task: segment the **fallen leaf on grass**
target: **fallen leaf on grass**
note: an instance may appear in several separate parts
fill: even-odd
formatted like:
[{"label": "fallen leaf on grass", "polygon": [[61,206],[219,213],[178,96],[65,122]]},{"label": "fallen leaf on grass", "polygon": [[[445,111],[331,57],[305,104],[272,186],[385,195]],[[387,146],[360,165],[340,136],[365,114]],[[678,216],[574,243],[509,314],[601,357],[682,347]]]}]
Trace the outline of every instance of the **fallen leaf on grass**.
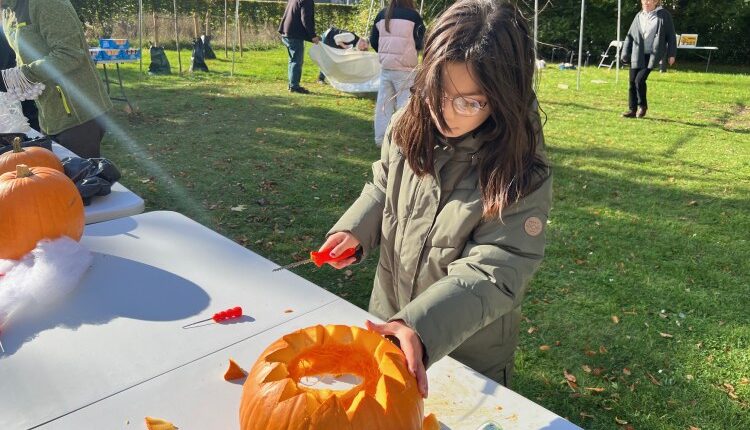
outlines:
[{"label": "fallen leaf on grass", "polygon": [[580,416],[584,418],[594,418],[594,416],[589,414],[585,412],[580,412]]},{"label": "fallen leaf on grass", "polygon": [[623,371],[622,371],[624,375],[630,376],[631,374],[631,372],[629,368],[623,368]]},{"label": "fallen leaf on grass", "polygon": [[674,336],[668,333],[662,332],[659,333],[661,337],[668,338],[673,338]]},{"label": "fallen leaf on grass", "polygon": [[629,423],[625,420],[622,420],[617,417],[615,417],[615,420],[617,424],[622,425],[626,425]]},{"label": "fallen leaf on grass", "polygon": [[243,204],[239,204],[241,205],[235,206],[230,208],[231,211],[237,212],[241,212],[246,210],[247,206]]},{"label": "fallen leaf on grass", "polygon": [[599,387],[585,387],[584,390],[600,393],[605,391],[605,388]]},{"label": "fallen leaf on grass", "polygon": [[537,328],[535,327],[530,327],[527,331],[528,334],[532,334],[537,331]]},{"label": "fallen leaf on grass", "polygon": [[620,321],[618,316],[614,315],[612,315],[611,318],[613,323],[615,324],[619,324]]},{"label": "fallen leaf on grass", "polygon": [[600,367],[599,367],[592,369],[592,374],[595,376],[599,376],[604,372],[604,368]]},{"label": "fallen leaf on grass", "polygon": [[690,425],[688,430],[702,430],[698,427],[694,426]]},{"label": "fallen leaf on grass", "polygon": [[647,372],[647,375],[649,379],[654,385],[661,386],[661,382],[654,377],[651,373]]},{"label": "fallen leaf on grass", "polygon": [[602,354],[604,354],[608,352],[607,348],[603,346],[600,346],[599,348],[599,352]]},{"label": "fallen leaf on grass", "polygon": [[539,347],[540,351],[547,351],[551,349],[552,348],[548,345],[542,345]]},{"label": "fallen leaf on grass", "polygon": [[592,370],[590,366],[586,365],[582,365],[582,370],[583,370],[587,373],[591,373]]},{"label": "fallen leaf on grass", "polygon": [[564,369],[564,373],[565,379],[571,382],[576,383],[577,381],[576,377],[572,374],[569,373],[567,369]]}]

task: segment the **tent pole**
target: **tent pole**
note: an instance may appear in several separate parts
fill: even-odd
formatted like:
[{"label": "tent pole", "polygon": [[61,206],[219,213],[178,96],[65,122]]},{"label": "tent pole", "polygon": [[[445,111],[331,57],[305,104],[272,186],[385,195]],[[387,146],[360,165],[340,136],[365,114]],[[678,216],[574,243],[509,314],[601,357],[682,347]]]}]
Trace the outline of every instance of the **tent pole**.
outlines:
[{"label": "tent pole", "polygon": [[227,10],[227,4],[228,0],[224,0],[224,42],[225,58],[228,58],[228,39]]},{"label": "tent pole", "polygon": [[621,0],[618,0],[618,4],[617,27],[617,37],[616,60],[616,83],[620,82],[619,81],[620,61],[620,52],[621,48],[620,44],[621,36]]},{"label": "tent pole", "polygon": [[364,37],[369,37],[371,21],[372,8],[374,4],[374,0],[371,0],[369,9],[368,10],[368,16],[367,21],[363,30],[360,34],[362,34],[366,36]]},{"label": "tent pole", "polygon": [[539,7],[538,0],[535,0],[534,7],[534,26],[533,30],[534,52],[534,59],[537,60],[538,58],[538,9]]},{"label": "tent pole", "polygon": [[584,18],[585,4],[585,0],[581,0],[581,14],[579,36],[578,63],[577,68],[577,90],[580,90],[580,79],[582,63],[582,56],[583,34]]},{"label": "tent pole", "polygon": [[143,16],[143,0],[139,0],[139,11],[138,26],[139,48],[140,52],[139,65],[139,70],[142,75],[143,73],[143,47],[142,38]]},{"label": "tent pole", "polygon": [[173,0],[174,14],[174,21],[175,37],[179,68],[179,75],[182,75],[182,70],[180,50],[179,41],[178,23],[177,6],[177,1]]}]

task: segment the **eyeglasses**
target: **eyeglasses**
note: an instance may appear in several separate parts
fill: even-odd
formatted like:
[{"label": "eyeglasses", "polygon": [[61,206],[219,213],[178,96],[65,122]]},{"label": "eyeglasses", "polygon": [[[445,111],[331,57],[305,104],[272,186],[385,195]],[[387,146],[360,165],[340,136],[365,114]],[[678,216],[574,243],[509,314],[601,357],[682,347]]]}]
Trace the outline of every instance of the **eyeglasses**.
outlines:
[{"label": "eyeglasses", "polygon": [[482,103],[476,100],[462,96],[450,97],[444,94],[442,97],[444,103],[447,101],[451,101],[455,113],[462,116],[473,116],[479,113],[479,111],[483,109],[487,106],[487,102]]}]

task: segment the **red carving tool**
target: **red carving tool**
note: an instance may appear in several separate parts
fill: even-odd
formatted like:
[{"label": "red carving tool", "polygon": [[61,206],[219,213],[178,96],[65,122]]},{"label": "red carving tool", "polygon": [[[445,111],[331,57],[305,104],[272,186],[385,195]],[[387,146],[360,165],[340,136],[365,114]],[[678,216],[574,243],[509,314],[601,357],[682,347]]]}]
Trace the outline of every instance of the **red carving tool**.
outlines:
[{"label": "red carving tool", "polygon": [[191,323],[186,325],[182,327],[183,329],[194,325],[212,320],[216,322],[219,322],[231,319],[235,319],[240,317],[243,315],[242,308],[238,306],[238,307],[231,308],[214,314],[213,317]]},{"label": "red carving tool", "polygon": [[355,255],[357,251],[356,247],[349,248],[336,257],[332,257],[330,254],[334,247],[330,247],[321,251],[314,251],[310,252],[310,258],[273,269],[274,272],[279,270],[288,269],[312,262],[318,267],[319,267],[328,262],[334,262],[346,259]]}]

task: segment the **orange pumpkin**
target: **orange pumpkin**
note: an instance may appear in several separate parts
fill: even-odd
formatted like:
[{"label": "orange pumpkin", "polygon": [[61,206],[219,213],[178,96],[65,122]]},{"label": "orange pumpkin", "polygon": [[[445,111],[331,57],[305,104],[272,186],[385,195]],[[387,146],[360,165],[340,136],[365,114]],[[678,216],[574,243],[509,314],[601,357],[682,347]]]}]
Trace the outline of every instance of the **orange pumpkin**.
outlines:
[{"label": "orange pumpkin", "polygon": [[46,239],[55,239],[65,235],[77,241],[82,237],[85,222],[83,202],[77,189],[71,180],[62,173],[47,167],[29,167],[25,165],[18,165],[16,171],[0,174],[0,213],[2,217],[0,224],[0,259],[19,259],[35,248],[39,240]]},{"label": "orange pumpkin", "polygon": [[12,143],[13,150],[0,155],[0,174],[15,171],[17,165],[24,164],[33,167],[48,167],[64,173],[64,169],[59,159],[53,152],[41,147],[35,147],[21,148],[21,138],[15,138]]},{"label": "orange pumpkin", "polygon": [[[375,333],[360,328],[340,325],[318,325],[287,334],[267,348],[252,368],[244,385],[240,409],[240,429],[246,430],[423,430],[423,401],[418,391],[416,380],[407,369],[403,353],[394,344]],[[357,385],[345,390],[315,389],[300,383],[303,377],[353,374],[361,379]],[[434,429],[436,421],[433,416],[425,421],[425,429]]]}]

